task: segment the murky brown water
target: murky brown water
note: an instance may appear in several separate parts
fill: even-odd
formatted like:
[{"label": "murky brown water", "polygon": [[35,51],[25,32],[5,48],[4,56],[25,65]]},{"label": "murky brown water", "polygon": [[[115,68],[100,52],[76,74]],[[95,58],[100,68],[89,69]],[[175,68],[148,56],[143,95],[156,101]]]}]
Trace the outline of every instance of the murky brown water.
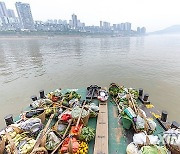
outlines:
[{"label": "murky brown water", "polygon": [[92,84],[97,84],[103,86],[107,86],[112,82],[116,82],[131,87],[137,88],[142,87],[146,92],[150,94],[150,99],[160,110],[164,109],[168,111],[170,120],[177,119],[175,120],[180,121],[180,100],[179,96],[180,88],[180,36],[171,35],[171,36],[163,35],[165,36],[154,36],[125,38],[115,38],[111,37],[105,38],[68,37],[36,38],[10,38],[6,39],[0,38],[0,119],[0,125],[4,126],[4,121],[3,117],[9,113],[13,113],[14,115],[18,115],[22,109],[29,105],[31,95],[38,94],[39,89],[45,89],[45,91],[61,87],[64,88],[73,88],[86,87]]}]

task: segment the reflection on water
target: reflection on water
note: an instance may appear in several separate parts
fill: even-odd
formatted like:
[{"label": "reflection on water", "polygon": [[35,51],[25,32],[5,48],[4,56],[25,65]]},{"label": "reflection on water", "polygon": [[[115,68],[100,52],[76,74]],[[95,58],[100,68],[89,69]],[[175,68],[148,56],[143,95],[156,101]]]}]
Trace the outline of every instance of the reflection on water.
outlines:
[{"label": "reflection on water", "polygon": [[[91,84],[98,84],[102,86],[107,86],[112,82],[116,82],[120,84],[137,88],[142,87],[150,94],[151,101],[160,109],[165,109],[169,111],[169,115],[171,119],[176,119],[180,121],[177,116],[180,110],[175,106],[179,106],[179,100],[178,93],[180,89],[180,55],[179,51],[180,45],[180,36],[166,36],[130,37],[117,38],[115,37],[96,38],[76,37],[65,37],[39,38],[20,38],[16,39],[12,38],[6,39],[0,39],[0,73],[1,105],[4,105],[1,109],[0,116],[2,117],[8,113],[12,113],[16,115],[26,106],[30,103],[30,96],[38,93],[39,89],[44,89],[47,91],[60,87],[65,88],[70,88],[85,87]],[[2,124],[4,120],[0,119],[0,124]]]}]

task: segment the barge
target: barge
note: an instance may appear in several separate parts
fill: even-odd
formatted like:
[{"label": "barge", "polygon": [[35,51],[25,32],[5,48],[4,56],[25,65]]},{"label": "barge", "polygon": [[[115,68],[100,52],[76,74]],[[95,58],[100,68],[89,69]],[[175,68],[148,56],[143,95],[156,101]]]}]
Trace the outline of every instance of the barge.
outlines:
[{"label": "barge", "polygon": [[[88,154],[120,154],[141,152],[143,154],[147,153],[147,149],[152,150],[155,146],[160,149],[158,153],[180,153],[180,136],[177,140],[176,144],[170,143],[163,138],[168,130],[176,130],[178,135],[180,135],[179,124],[176,122],[171,123],[167,122],[167,112],[165,111],[159,112],[149,100],[149,94],[143,94],[143,89],[138,90],[131,88],[127,88],[113,83],[110,85],[109,90],[93,85],[87,88],[73,89],[58,89],[47,94],[41,89],[39,99],[36,95],[31,97],[32,101],[29,107],[27,107],[21,115],[13,119],[12,116],[7,116],[5,119],[7,127],[0,131],[0,153],[6,153],[23,154],[27,153],[31,154],[46,153],[52,153]],[[137,134],[141,134],[141,138],[143,132],[146,139],[144,143],[140,140],[138,140],[143,143],[133,143],[137,141]],[[149,135],[159,139],[157,143],[150,143]],[[143,127],[140,123],[138,126],[138,121],[143,122]],[[150,127],[155,124],[154,128]]]}]

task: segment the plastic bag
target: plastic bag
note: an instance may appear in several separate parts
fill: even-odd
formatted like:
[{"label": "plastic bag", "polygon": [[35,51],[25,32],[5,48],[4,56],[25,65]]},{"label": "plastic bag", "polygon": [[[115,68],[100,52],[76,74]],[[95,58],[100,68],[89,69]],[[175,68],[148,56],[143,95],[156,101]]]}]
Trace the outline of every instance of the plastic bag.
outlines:
[{"label": "plastic bag", "polygon": [[158,136],[151,135],[147,135],[145,133],[141,132],[142,133],[134,134],[133,138],[133,142],[137,145],[142,145],[146,144],[146,142],[147,136],[148,136],[150,143],[151,144],[158,144],[159,142]]},{"label": "plastic bag", "polygon": [[166,147],[162,146],[163,147],[159,146],[153,145],[155,146],[143,146],[140,151],[140,154],[167,154],[168,153],[168,149],[167,151]]},{"label": "plastic bag", "polygon": [[148,124],[149,124],[151,130],[154,131],[155,130],[157,125],[156,124],[153,120],[149,119],[146,120],[148,120]]},{"label": "plastic bag", "polygon": [[138,154],[138,147],[132,142],[127,146],[126,153],[129,154]]},{"label": "plastic bag", "polygon": [[145,120],[138,115],[137,117],[136,124],[136,128],[139,129],[144,129],[145,121]]}]

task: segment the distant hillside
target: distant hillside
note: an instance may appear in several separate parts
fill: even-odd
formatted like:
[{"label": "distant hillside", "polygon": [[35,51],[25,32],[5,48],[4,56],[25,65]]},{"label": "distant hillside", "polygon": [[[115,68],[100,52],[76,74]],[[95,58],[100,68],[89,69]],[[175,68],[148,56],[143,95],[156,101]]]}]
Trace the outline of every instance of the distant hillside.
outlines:
[{"label": "distant hillside", "polygon": [[173,26],[166,28],[162,30],[149,33],[150,34],[180,34],[180,25],[173,25]]}]

